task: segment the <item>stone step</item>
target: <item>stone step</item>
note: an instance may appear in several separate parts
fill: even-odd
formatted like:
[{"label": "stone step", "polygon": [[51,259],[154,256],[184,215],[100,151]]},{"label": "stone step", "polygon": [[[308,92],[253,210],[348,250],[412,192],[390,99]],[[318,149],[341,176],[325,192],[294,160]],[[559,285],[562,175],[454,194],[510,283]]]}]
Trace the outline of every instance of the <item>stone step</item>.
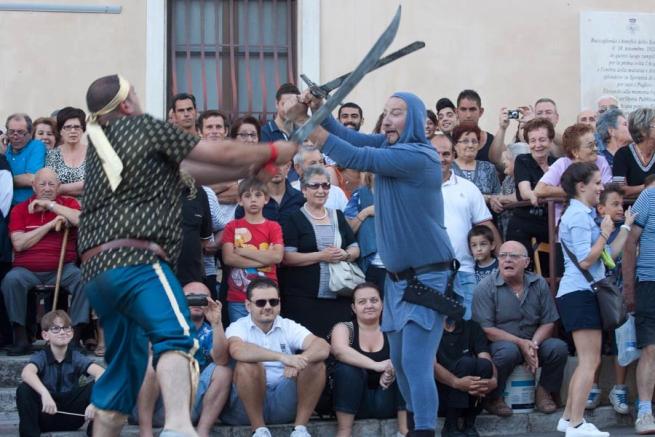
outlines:
[{"label": "stone step", "polygon": [[[526,436],[532,433],[542,433],[555,431],[557,422],[561,416],[562,409],[552,415],[546,415],[541,413],[515,414],[507,419],[489,415],[480,415],[476,426],[483,437],[517,435]],[[353,436],[378,437],[396,437],[396,420],[361,420],[354,423]],[[611,407],[600,407],[595,410],[586,412],[585,418],[601,429],[619,425],[629,426],[633,424],[631,415],[617,415]],[[18,436],[18,416],[16,412],[0,413],[0,436]],[[315,437],[333,437],[337,432],[336,421],[317,421],[311,421],[308,426],[309,432]],[[252,433],[249,427],[215,426],[211,435],[215,437],[250,437]],[[288,436],[293,429],[293,425],[274,425],[270,427],[273,437]],[[82,437],[86,435],[83,430],[72,432],[62,432],[45,434],[41,436],[66,437]],[[121,434],[123,436],[138,436],[138,426],[126,426]],[[438,430],[443,426],[443,419],[439,418]]]},{"label": "stone step", "polygon": [[[23,368],[29,361],[30,355],[11,357],[13,356],[7,356],[5,351],[0,351],[0,388],[17,387],[21,381],[21,373]],[[89,354],[88,357],[104,367],[105,365],[103,358],[97,357],[93,354]],[[35,350],[43,346],[35,342]]]}]

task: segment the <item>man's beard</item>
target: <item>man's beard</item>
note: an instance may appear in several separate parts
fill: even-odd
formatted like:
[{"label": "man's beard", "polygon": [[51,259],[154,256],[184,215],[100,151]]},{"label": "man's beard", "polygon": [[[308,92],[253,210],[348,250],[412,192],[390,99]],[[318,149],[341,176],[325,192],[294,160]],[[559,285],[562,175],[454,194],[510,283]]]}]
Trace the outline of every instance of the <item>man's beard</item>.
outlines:
[{"label": "man's beard", "polygon": [[204,320],[204,314],[191,314],[191,316],[190,317],[193,322],[200,322]]},{"label": "man's beard", "polygon": [[359,131],[361,126],[361,124],[356,124],[351,122],[347,122],[343,124],[345,126],[352,129],[356,131]]}]

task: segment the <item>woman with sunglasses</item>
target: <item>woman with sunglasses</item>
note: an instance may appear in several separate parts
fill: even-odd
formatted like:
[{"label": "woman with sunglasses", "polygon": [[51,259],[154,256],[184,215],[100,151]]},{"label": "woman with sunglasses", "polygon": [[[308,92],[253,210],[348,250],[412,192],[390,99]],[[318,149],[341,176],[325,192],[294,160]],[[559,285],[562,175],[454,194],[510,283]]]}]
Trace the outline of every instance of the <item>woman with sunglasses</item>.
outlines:
[{"label": "woman with sunglasses", "polygon": [[351,437],[354,419],[386,419],[398,416],[400,434],[406,434],[406,414],[403,400],[395,380],[395,371],[391,362],[387,335],[381,331],[380,324],[383,306],[381,292],[375,284],[366,282],[354,287],[351,308],[354,316],[352,321],[335,325],[331,334],[331,352],[337,362],[332,374],[334,385],[334,404],[338,425],[337,437]]},{"label": "woman with sunglasses", "polygon": [[[287,216],[282,224],[285,248],[283,267],[279,273],[283,302],[283,316],[293,320],[308,328],[311,332],[320,337],[326,338],[334,324],[350,319],[349,302],[338,297],[336,293],[329,288],[330,277],[329,264],[344,261],[354,262],[359,256],[359,248],[353,233],[342,212],[324,207],[331,187],[330,176],[322,166],[310,166],[305,170],[301,179],[301,189],[307,200],[301,209]],[[341,247],[335,247],[335,232],[339,232]]]},{"label": "woman with sunglasses", "polygon": [[87,145],[82,141],[86,126],[86,115],[83,110],[71,107],[66,107],[57,112],[57,129],[61,138],[61,145],[48,151],[46,158],[46,166],[52,168],[58,176],[60,181],[60,194],[75,197],[81,196],[84,184],[86,155]]}]

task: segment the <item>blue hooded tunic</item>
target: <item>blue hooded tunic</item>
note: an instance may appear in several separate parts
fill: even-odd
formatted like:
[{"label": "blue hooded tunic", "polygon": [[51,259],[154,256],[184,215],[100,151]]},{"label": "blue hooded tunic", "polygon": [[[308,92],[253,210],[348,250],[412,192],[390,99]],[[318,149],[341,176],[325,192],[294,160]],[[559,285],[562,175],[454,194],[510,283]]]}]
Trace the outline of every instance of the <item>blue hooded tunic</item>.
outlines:
[{"label": "blue hooded tunic", "polygon": [[393,272],[399,272],[411,267],[418,267],[428,264],[448,261],[454,258],[454,252],[444,226],[443,201],[441,189],[442,176],[439,156],[425,136],[426,109],[422,101],[413,93],[399,92],[392,95],[403,100],[408,105],[405,127],[396,144],[390,145],[383,134],[368,135],[348,129],[330,116],[322,125],[330,133],[322,151],[343,167],[376,173],[376,187],[374,194],[376,209],[376,218],[375,222],[379,254],[387,269]]}]

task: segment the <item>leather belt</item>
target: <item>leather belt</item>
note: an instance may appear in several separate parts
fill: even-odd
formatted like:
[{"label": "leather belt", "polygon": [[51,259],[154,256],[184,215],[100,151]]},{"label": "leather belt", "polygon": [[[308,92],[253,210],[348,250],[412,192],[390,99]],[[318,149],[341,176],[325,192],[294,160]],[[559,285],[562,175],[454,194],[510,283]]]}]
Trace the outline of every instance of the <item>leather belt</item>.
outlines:
[{"label": "leather belt", "polygon": [[413,268],[411,267],[400,272],[388,272],[389,276],[392,281],[397,282],[403,280],[411,280],[417,275],[431,272],[453,270],[457,270],[458,266],[456,268],[455,262],[452,260],[438,263],[427,264],[419,267]]},{"label": "leather belt", "polygon": [[101,244],[90,249],[81,254],[81,259],[82,263],[85,263],[95,256],[105,251],[122,248],[131,248],[147,250],[153,253],[163,260],[169,262],[168,256],[162,247],[152,241],[135,239],[117,239],[112,241]]}]

